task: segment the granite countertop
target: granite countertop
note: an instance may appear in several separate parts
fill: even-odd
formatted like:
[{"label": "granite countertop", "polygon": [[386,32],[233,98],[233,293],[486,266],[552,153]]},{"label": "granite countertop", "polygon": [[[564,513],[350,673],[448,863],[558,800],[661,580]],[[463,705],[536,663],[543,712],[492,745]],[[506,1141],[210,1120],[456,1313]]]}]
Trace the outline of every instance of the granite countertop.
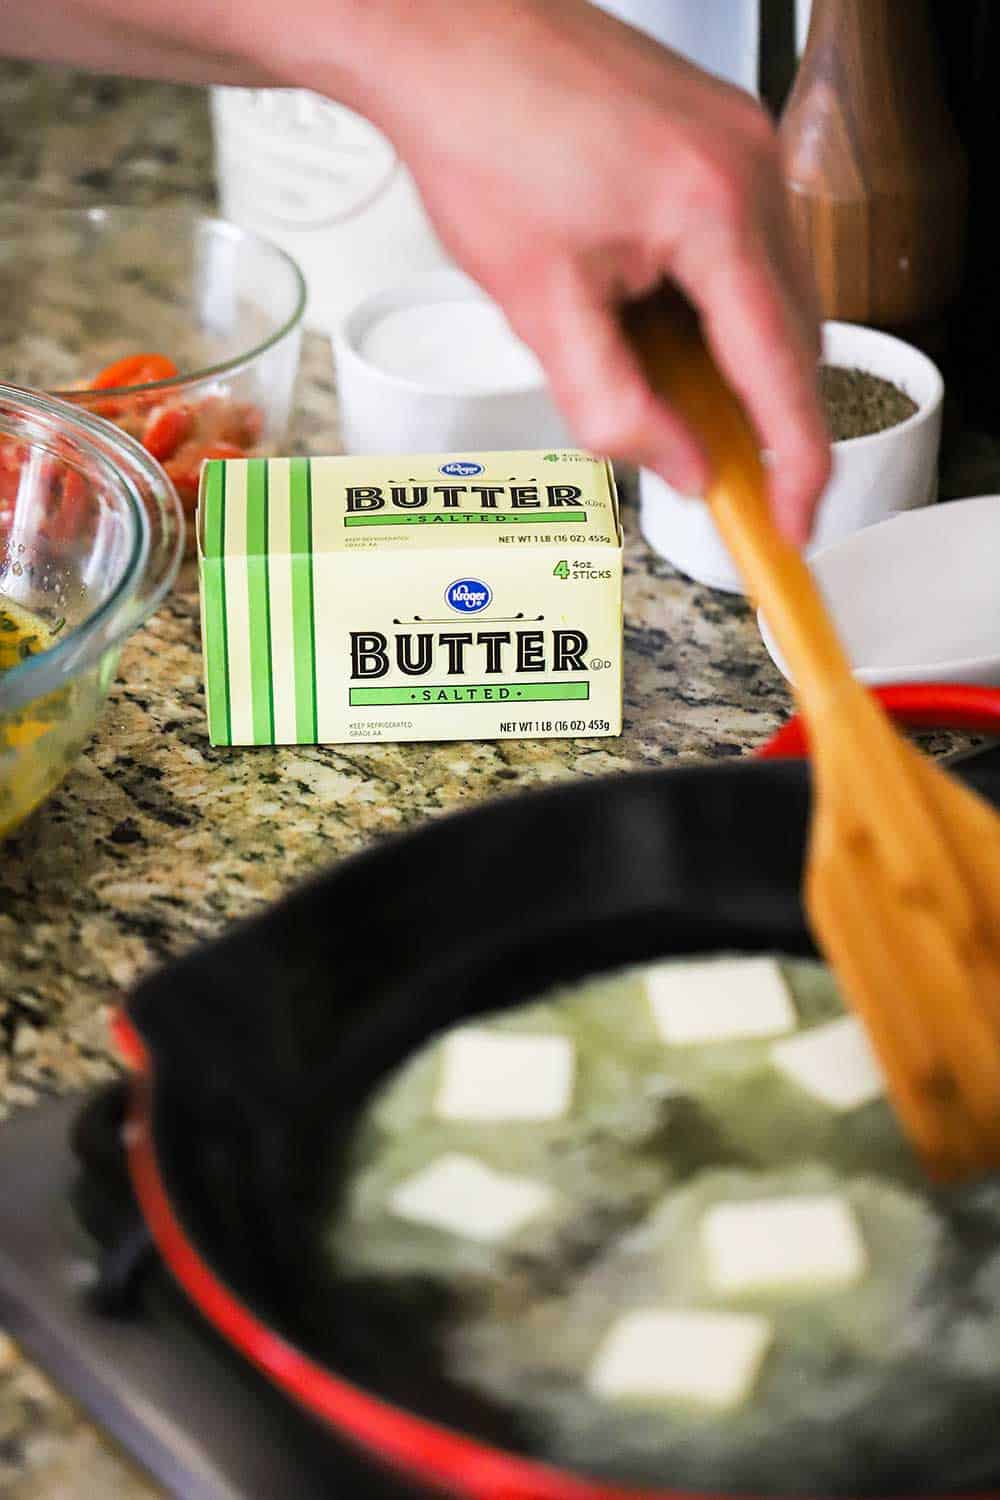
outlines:
[{"label": "granite countertop", "polygon": [[[739,757],[764,741],[788,713],[789,700],[743,602],[696,588],[650,555],[639,535],[634,507],[627,506],[626,729],[619,740],[213,751],[206,738],[195,580],[189,566],[169,602],[127,649],[98,732],[67,781],[0,856],[0,1114],[31,1106],[48,1092],[89,1087],[113,1073],[106,1028],[110,1009],[140,973],[274,899],[307,873],[377,838],[464,804],[545,782],[664,764],[687,758]],[[54,74],[0,65],[0,178],[7,197],[38,206],[103,202],[212,201],[211,144],[204,95],[194,91]],[[154,1493],[0,1333],[0,1493],[16,1497],[137,1497]],[[326,343],[311,335],[305,347],[291,451],[337,451],[336,407]]]}]

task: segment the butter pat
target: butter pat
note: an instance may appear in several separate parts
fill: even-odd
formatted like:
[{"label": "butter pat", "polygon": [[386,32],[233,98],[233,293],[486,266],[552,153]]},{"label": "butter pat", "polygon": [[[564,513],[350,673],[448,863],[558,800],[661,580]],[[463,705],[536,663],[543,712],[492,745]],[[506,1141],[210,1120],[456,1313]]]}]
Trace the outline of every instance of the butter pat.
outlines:
[{"label": "butter pat", "polygon": [[514,1034],[492,1031],[482,1028],[466,1028],[450,1036],[443,1045],[440,1083],[433,1112],[442,1119],[472,1121],[552,1120],[562,1117],[569,1109],[573,1093],[575,1050],[570,1039],[557,1035]]},{"label": "butter pat", "polygon": [[709,1281],[717,1292],[734,1295],[781,1290],[827,1290],[852,1284],[863,1277],[868,1267],[867,1252],[850,1205],[836,1195],[810,1195],[717,1205],[706,1212],[701,1224],[701,1239],[707,1262]]},{"label": "butter pat", "polygon": [[646,1308],[625,1315],[611,1328],[588,1373],[588,1387],[601,1399],[650,1403],[680,1402],[719,1410],[732,1409],[744,1403],[751,1393],[774,1335],[769,1320],[753,1315]]},{"label": "butter pat", "polygon": [[772,1036],[794,1030],[798,1022],[792,999],[778,963],[770,958],[748,958],[684,964],[670,963],[650,969],[646,976],[646,989],[655,1023],[662,1038],[669,1046],[731,1042]]},{"label": "butter pat", "polygon": [[498,1243],[510,1237],[549,1207],[555,1198],[548,1185],[528,1179],[496,1172],[475,1158],[456,1153],[449,1153],[439,1158],[422,1171],[398,1185],[390,1197],[389,1206],[397,1216],[449,1233],[483,1243]]},{"label": "butter pat", "polygon": [[425,741],[618,735],[622,716],[622,542],[617,497],[609,464],[584,453],[561,451],[426,456],[214,460],[203,468],[197,523],[209,737],[217,745]]},{"label": "butter pat", "polygon": [[794,1083],[834,1111],[849,1112],[880,1097],[884,1094],[884,1078],[862,1023],[855,1016],[846,1016],[774,1044],[771,1050],[772,1062]]}]

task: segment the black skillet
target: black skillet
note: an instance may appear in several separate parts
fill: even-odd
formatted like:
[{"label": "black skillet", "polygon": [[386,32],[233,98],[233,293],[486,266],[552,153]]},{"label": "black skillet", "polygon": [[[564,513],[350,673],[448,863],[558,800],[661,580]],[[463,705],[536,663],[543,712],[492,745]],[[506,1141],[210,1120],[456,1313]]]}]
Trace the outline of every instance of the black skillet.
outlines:
[{"label": "black skillet", "polygon": [[[805,763],[756,761],[647,773],[576,783],[495,803],[433,823],[346,861],[266,913],[145,981],[135,992],[117,1030],[134,1072],[128,1140],[133,1185],[160,1253],[199,1311],[303,1408],[433,1493],[505,1500],[654,1500],[652,1496],[551,1468],[530,1454],[513,1418],[454,1389],[434,1367],[431,1348],[396,1340],[377,1312],[331,1286],[319,1250],[318,1226],[336,1180],[338,1151],[361,1105],[382,1076],[434,1032],[475,1013],[514,1005],[560,981],[654,956],[717,949],[811,951],[798,899],[810,787]],[[1000,765],[980,763],[966,769],[967,778],[1000,806]],[[974,690],[981,718],[965,717],[964,726],[984,728],[1000,716],[1000,695]],[[911,1499],[929,1479],[901,1478]],[[949,722],[955,722],[954,689],[947,689]]]}]

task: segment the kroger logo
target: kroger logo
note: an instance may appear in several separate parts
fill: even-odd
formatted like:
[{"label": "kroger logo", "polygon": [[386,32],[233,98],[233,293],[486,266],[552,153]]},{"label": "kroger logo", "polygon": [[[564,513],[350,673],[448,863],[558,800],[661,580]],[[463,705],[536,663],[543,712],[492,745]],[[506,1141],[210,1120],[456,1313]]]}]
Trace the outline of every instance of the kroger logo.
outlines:
[{"label": "kroger logo", "polygon": [[441,466],[439,472],[445,475],[453,477],[470,477],[478,475],[484,472],[484,466],[473,461],[455,460]]},{"label": "kroger logo", "polygon": [[459,613],[467,614],[478,613],[487,607],[491,601],[492,592],[486,584],[476,579],[467,578],[454,581],[444,593],[447,605]]}]

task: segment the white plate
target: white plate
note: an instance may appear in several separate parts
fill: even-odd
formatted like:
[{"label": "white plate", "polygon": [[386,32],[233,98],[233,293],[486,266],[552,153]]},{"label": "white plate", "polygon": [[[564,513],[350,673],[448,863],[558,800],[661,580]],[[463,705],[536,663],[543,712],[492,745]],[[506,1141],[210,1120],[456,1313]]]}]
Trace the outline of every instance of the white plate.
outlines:
[{"label": "white plate", "polygon": [[[809,563],[844,641],[858,678],[872,684],[939,681],[1000,685],[1000,496],[988,496],[938,505],[898,515],[816,552]],[[762,613],[757,618],[766,649],[785,676],[789,675]]]}]

